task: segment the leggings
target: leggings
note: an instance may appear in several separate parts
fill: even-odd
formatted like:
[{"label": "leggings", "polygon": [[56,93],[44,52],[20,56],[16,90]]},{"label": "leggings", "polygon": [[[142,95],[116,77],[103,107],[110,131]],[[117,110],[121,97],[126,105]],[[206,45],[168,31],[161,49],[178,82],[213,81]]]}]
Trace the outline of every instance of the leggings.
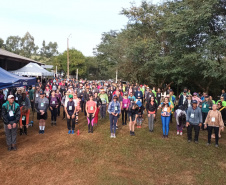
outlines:
[{"label": "leggings", "polygon": [[67,122],[68,130],[72,130],[70,129],[75,130],[75,117],[73,120],[71,115],[69,120],[67,117]]},{"label": "leggings", "polygon": [[[125,109],[127,108],[123,108],[121,111],[122,115],[122,122],[125,123],[126,123],[127,119],[127,116],[128,110]],[[125,122],[124,119],[124,113],[125,115]]]},{"label": "leggings", "polygon": [[154,115],[156,114],[150,114],[150,118],[149,116],[148,119],[149,130],[152,131],[154,130]]},{"label": "leggings", "polygon": [[57,108],[52,107],[51,114],[51,121],[56,121],[57,115]]},{"label": "leggings", "polygon": [[92,112],[91,114],[90,112],[89,117],[87,116],[88,123],[88,127],[89,131],[91,126],[91,129],[93,129],[94,119]]},{"label": "leggings", "polygon": [[170,116],[161,116],[162,124],[163,135],[167,135],[168,137],[169,128]]}]

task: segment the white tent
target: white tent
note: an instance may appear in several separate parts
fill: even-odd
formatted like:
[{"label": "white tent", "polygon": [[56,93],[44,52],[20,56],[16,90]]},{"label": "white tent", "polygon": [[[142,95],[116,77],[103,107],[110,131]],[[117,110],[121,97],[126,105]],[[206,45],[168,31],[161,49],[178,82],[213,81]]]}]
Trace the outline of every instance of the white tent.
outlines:
[{"label": "white tent", "polygon": [[54,76],[54,74],[53,73],[46,70],[37,64],[35,63],[30,62],[32,63],[30,63],[23,67],[19,69],[14,71],[9,71],[12,73],[16,74],[20,76]]}]

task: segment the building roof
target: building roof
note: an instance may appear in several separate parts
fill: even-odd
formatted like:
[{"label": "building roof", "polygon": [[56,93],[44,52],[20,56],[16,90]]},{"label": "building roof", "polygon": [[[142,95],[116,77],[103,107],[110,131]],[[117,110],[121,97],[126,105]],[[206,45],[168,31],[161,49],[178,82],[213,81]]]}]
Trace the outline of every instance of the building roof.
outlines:
[{"label": "building roof", "polygon": [[43,65],[41,66],[45,69],[52,69],[53,67],[53,65]]},{"label": "building roof", "polygon": [[1,56],[15,59],[22,60],[23,60],[36,63],[41,64],[43,63],[41,63],[36,61],[29,58],[24,57],[19,55],[5,50],[0,48],[0,57],[3,57]]}]

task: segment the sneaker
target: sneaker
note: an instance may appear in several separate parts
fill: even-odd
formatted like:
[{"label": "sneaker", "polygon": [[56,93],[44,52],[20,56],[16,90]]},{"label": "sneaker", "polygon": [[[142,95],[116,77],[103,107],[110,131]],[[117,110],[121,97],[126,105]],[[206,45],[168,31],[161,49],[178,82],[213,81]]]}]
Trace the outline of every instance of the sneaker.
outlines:
[{"label": "sneaker", "polygon": [[74,134],[74,130],[72,130],[71,134]]},{"label": "sneaker", "polygon": [[130,135],[132,136],[132,131],[130,131]]},{"label": "sneaker", "polygon": [[12,149],[12,147],[10,146],[8,146],[8,151],[11,151]]},{"label": "sneaker", "polygon": [[42,132],[42,130],[39,130],[39,134],[43,133]]},{"label": "sneaker", "polygon": [[124,125],[127,125],[126,121]]},{"label": "sneaker", "polygon": [[195,144],[198,144],[198,141],[195,141]]},{"label": "sneaker", "polygon": [[68,134],[71,134],[71,130],[70,131],[69,129]]},{"label": "sneaker", "polygon": [[215,144],[215,147],[218,148],[220,146],[217,144]]},{"label": "sneaker", "polygon": [[180,132],[181,137],[183,134],[183,132]]},{"label": "sneaker", "polygon": [[112,133],[110,137],[111,138],[113,138],[114,137]]},{"label": "sneaker", "polygon": [[114,133],[113,138],[116,138],[116,135]]},{"label": "sneaker", "polygon": [[44,134],[44,130],[42,130],[42,134]]},{"label": "sneaker", "polygon": [[179,131],[177,131],[177,135],[179,135]]},{"label": "sneaker", "polygon": [[188,143],[192,142],[190,141],[192,140],[188,140]]},{"label": "sneaker", "polygon": [[132,132],[132,136],[135,136],[135,132]]},{"label": "sneaker", "polygon": [[116,129],[118,129],[118,126],[116,126]]},{"label": "sneaker", "polygon": [[163,135],[162,138],[165,138],[165,135]]},{"label": "sneaker", "polygon": [[209,146],[210,144],[211,143],[207,143],[206,146]]}]

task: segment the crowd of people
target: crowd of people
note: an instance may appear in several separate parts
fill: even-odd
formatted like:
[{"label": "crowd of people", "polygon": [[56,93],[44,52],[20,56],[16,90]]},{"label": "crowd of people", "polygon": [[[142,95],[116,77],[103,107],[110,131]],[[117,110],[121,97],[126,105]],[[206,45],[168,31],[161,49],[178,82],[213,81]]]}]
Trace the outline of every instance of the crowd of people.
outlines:
[{"label": "crowd of people", "polygon": [[[175,96],[173,91],[169,86],[165,91],[159,88],[156,91],[155,87],[149,87],[146,85],[132,84],[124,82],[115,83],[111,81],[89,81],[81,79],[79,82],[74,79],[53,78],[44,82],[37,81],[37,83],[31,87],[27,87],[11,88],[0,90],[0,103],[2,119],[3,119],[7,145],[9,151],[17,149],[16,143],[18,126],[20,135],[28,135],[28,126],[34,123],[34,112],[36,112],[39,123],[39,134],[45,134],[46,119],[47,120],[49,111],[51,115],[51,125],[56,127],[59,122],[59,117],[62,110],[63,118],[67,120],[67,134],[75,134],[75,127],[79,122],[79,118],[83,115],[87,117],[88,133],[94,133],[94,126],[98,124],[98,118],[105,120],[108,112],[110,123],[110,138],[116,138],[116,130],[118,129],[119,119],[122,118],[122,126],[129,125],[130,136],[135,136],[135,126],[141,128],[144,118],[144,114],[147,113],[149,131],[154,132],[154,124],[157,118],[157,112],[160,110],[162,125],[163,138],[168,138],[169,134],[169,126],[172,121],[173,116],[175,116],[177,125],[176,130],[176,135],[183,135],[183,131],[187,126],[187,137],[189,144],[192,140],[192,133],[193,127],[195,132],[194,142],[198,143],[200,129],[207,130],[208,136],[207,145],[211,144],[211,138],[215,138],[215,146],[218,147],[218,141],[224,128],[226,121],[226,94],[223,89],[219,100],[216,102],[206,93],[200,94],[195,92],[192,94],[186,87],[178,97]],[[214,134],[211,133],[214,129]]]}]

